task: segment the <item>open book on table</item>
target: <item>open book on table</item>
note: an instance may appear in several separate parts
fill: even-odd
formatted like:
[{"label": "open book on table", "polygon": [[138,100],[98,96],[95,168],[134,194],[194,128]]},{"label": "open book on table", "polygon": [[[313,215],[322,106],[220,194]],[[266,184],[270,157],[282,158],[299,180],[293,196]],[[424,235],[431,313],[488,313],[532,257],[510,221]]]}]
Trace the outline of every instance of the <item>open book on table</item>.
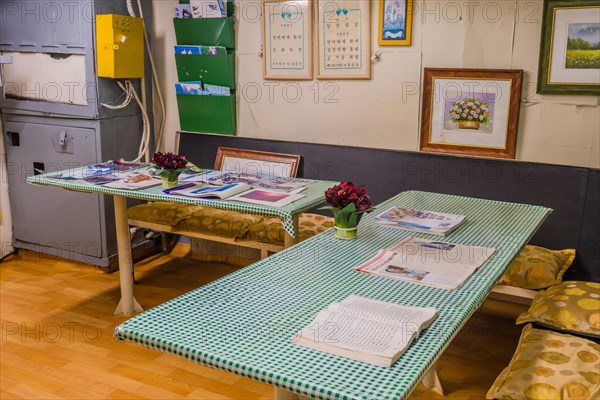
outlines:
[{"label": "open book on table", "polygon": [[292,340],[297,344],[306,347],[326,352],[383,367],[391,367],[402,355],[414,340],[419,337],[421,331],[429,327],[437,316],[436,308],[410,307],[364,298],[352,294],[341,302],[331,304],[324,310],[318,313],[310,325],[300,331],[300,335]]},{"label": "open book on table", "polygon": [[239,182],[227,185],[219,186],[200,184],[193,184],[185,185],[169,190],[169,194],[189,197],[202,198],[210,198],[227,199],[238,194],[251,190],[251,188],[248,184]]},{"label": "open book on table", "polygon": [[377,275],[399,280],[448,289],[455,289],[459,286],[472,274],[494,253],[495,249],[483,247],[461,245],[412,237],[408,237],[391,248],[380,250],[377,255],[366,262],[354,268],[355,271]]},{"label": "open book on table", "polygon": [[376,216],[378,224],[388,227],[392,227],[404,230],[443,236],[448,234],[464,223],[466,219],[464,215],[451,214],[432,211],[398,207],[393,207]]}]

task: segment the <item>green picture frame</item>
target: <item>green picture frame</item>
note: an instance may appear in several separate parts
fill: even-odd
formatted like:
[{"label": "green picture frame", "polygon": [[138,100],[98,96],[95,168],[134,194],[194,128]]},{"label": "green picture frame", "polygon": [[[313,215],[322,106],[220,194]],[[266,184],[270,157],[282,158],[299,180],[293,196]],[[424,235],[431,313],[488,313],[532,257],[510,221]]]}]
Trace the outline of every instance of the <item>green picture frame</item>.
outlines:
[{"label": "green picture frame", "polygon": [[[599,32],[600,22],[600,5],[597,0],[545,0],[544,5],[541,41],[539,69],[537,87],[538,94],[589,95],[600,95],[600,64],[596,69],[595,64],[600,62],[600,48],[596,49],[597,43],[589,34],[591,25],[593,32]],[[587,42],[592,47],[584,50],[580,43]]]}]

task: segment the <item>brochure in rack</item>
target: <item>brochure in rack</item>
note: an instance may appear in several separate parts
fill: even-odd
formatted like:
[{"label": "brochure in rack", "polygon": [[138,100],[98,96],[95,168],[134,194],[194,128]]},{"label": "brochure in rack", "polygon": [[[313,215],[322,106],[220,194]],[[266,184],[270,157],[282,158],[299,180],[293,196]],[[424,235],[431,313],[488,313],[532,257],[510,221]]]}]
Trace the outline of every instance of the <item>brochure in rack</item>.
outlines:
[{"label": "brochure in rack", "polygon": [[331,304],[324,310],[318,313],[314,320],[295,337],[291,340],[298,345],[367,363],[383,367],[391,367],[420,335],[421,331],[428,328],[438,316],[437,310],[432,307],[410,307],[351,295],[340,302]]},{"label": "brochure in rack", "polygon": [[496,249],[476,246],[469,246],[429,240],[413,237],[409,237],[390,248],[380,250],[377,255],[366,262],[354,268],[355,271],[386,277],[392,279],[453,290],[459,286],[482,265],[486,262]]},{"label": "brochure in rack", "polygon": [[444,236],[453,231],[466,221],[465,215],[450,214],[432,211],[398,207],[393,207],[376,216],[378,224],[388,227],[392,227],[404,230],[430,234]]}]

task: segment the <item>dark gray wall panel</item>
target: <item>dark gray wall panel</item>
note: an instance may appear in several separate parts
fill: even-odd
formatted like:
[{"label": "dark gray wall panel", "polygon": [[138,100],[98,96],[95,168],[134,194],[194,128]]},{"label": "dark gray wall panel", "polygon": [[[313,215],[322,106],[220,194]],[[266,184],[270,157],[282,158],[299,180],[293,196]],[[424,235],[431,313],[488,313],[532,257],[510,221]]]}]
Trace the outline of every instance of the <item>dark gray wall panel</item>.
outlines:
[{"label": "dark gray wall panel", "polygon": [[598,175],[600,171],[583,168],[495,159],[471,158],[433,154],[317,144],[186,133],[180,134],[179,151],[201,167],[212,168],[218,146],[298,154],[303,156],[298,175],[306,178],[337,181],[348,180],[367,185],[370,194],[376,204],[404,190],[421,190],[512,202],[541,205],[552,208],[553,212],[532,239],[531,243],[555,249],[574,248],[578,250],[576,273],[590,275],[600,279],[598,233],[600,222],[598,211],[600,207]]}]

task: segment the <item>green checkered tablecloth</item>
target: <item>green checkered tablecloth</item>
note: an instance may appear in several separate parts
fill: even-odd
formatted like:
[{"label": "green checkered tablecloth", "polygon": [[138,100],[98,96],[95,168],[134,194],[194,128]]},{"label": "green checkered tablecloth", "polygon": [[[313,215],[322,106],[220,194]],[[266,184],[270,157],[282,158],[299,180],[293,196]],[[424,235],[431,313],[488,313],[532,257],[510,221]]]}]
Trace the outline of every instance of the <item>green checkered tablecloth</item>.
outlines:
[{"label": "green checkered tablecloth", "polygon": [[[227,276],[140,314],[116,328],[115,336],[154,349],[184,357],[192,361],[228,371],[312,397],[326,399],[406,399],[470,316],[482,303],[507,266],[532,236],[552,210],[542,207],[423,192],[404,192],[377,206],[380,211],[392,205],[467,215],[467,223],[442,240],[460,244],[493,247],[497,250],[486,263],[460,287],[453,291],[353,272],[352,268],[375,255],[378,250],[391,246],[407,236],[439,238],[376,225],[373,213],[365,216],[361,222],[357,241],[337,240],[330,230]],[[391,368],[387,369],[298,346],[291,341],[297,331],[311,322],[316,313],[332,302],[340,301],[351,294],[409,306],[436,307],[440,316]]]},{"label": "green checkered tablecloth", "polygon": [[43,186],[53,186],[76,191],[110,195],[150,201],[162,201],[192,205],[197,205],[266,216],[280,218],[286,232],[295,237],[293,222],[293,216],[316,206],[324,202],[324,193],[326,189],[338,183],[337,182],[315,181],[300,193],[305,196],[283,207],[274,207],[236,201],[208,199],[202,199],[165,194],[161,186],[157,186],[140,190],[115,189],[100,185],[90,185],[73,180],[57,179],[49,177],[59,175],[59,171],[54,173],[38,175],[26,178],[28,183]]}]

